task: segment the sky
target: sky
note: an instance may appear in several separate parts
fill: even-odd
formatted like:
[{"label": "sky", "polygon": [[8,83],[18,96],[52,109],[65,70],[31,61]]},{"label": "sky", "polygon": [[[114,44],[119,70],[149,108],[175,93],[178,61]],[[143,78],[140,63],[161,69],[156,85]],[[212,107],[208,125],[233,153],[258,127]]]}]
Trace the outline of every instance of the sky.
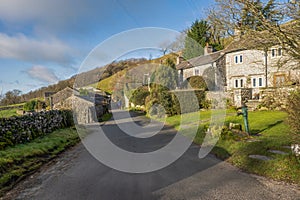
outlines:
[{"label": "sky", "polygon": [[[80,71],[80,67],[93,50],[101,47],[102,53],[95,65],[101,66],[120,55],[113,51],[124,46],[124,49],[131,44],[146,37],[150,41],[162,42],[166,37],[152,32],[154,27],[158,27],[154,30],[165,30],[169,33],[182,31],[190,26],[194,20],[205,17],[205,10],[214,4],[213,0],[96,0],[0,0],[0,92],[3,94],[9,90],[18,89],[25,93],[57,82],[69,78]],[[125,35],[126,39],[120,39]],[[113,39],[115,43],[109,43]],[[109,48],[104,45],[110,44]]]}]

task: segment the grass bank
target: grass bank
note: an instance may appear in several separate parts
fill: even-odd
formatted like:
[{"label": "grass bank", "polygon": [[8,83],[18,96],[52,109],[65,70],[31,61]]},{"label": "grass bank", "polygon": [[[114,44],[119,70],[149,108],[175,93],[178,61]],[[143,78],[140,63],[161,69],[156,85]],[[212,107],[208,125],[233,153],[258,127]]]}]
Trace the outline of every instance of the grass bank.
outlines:
[{"label": "grass bank", "polygon": [[[32,173],[42,166],[45,163],[54,158],[59,154],[80,141],[77,130],[73,127],[68,128],[57,130],[43,137],[34,140],[30,142],[25,144],[21,144],[10,147],[0,151],[0,197],[15,184],[20,180],[26,176]],[[102,122],[108,121],[112,116],[112,113],[108,113],[102,116],[101,121]],[[86,134],[84,130],[83,129],[80,133],[83,138]],[[80,126],[76,127],[80,129]]]},{"label": "grass bank", "polygon": [[18,116],[17,112],[16,114],[17,109],[13,108],[14,109],[2,110],[0,112],[0,118],[8,118],[14,116]]},{"label": "grass bank", "polygon": [[45,136],[42,138],[38,138],[29,143],[17,145],[13,147],[6,148],[5,150],[0,151],[0,195],[3,195],[3,193],[11,188],[14,184],[20,180],[25,176],[33,172],[37,169],[43,164],[47,162],[69,147],[73,146],[79,142],[79,138],[77,132],[75,128],[67,128],[65,129],[57,130],[50,134]]},{"label": "grass bank", "polygon": [[[248,172],[268,177],[273,179],[296,183],[300,186],[300,160],[295,157],[287,147],[294,143],[300,143],[300,135],[291,133],[288,126],[285,121],[287,117],[286,112],[276,111],[257,111],[253,112],[249,112],[249,120],[250,130],[253,135],[246,139],[237,140],[233,139],[219,139],[212,152],[220,158],[226,160],[236,166]],[[194,121],[200,117],[201,122],[196,136],[193,141],[198,144],[202,144],[206,129],[209,125],[211,116],[211,111],[202,111],[200,112],[187,114],[192,123]],[[228,109],[225,120],[225,125],[227,125],[231,122],[243,124],[243,120],[242,116],[236,116],[236,112]],[[174,116],[166,119],[166,122],[178,129],[181,118],[180,116]],[[248,155],[263,155],[272,158],[272,160],[265,161],[251,158]],[[271,153],[270,150],[279,150],[287,153],[286,155],[282,155]]]}]

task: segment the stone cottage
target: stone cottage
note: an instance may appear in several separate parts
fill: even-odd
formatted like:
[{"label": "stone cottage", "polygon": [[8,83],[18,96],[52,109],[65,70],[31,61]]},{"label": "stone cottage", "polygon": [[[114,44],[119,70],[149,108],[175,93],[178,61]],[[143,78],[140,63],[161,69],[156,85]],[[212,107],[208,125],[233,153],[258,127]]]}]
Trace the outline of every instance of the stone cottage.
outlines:
[{"label": "stone cottage", "polygon": [[201,76],[205,79],[208,84],[208,88],[211,90],[215,90],[217,85],[218,86],[224,86],[225,82],[226,82],[225,71],[225,58],[224,53],[223,51],[213,52],[211,47],[207,45],[204,50],[204,55],[187,60],[182,59],[184,58],[179,58],[177,61],[177,65],[176,67],[178,71],[179,79],[179,83],[181,84],[188,79],[193,76]]},{"label": "stone cottage", "polygon": [[69,88],[71,87],[66,87],[66,88],[54,94],[50,97],[52,104],[52,109],[66,109],[73,110],[74,118],[77,122],[77,123],[82,124],[98,122],[105,113],[109,112],[110,99],[111,98],[104,93],[100,91],[94,91],[88,92],[87,96],[80,95],[79,91],[75,89]]},{"label": "stone cottage", "polygon": [[[268,88],[277,88],[293,84],[299,84],[300,70],[292,69],[297,63],[292,62],[281,46],[277,45],[273,45],[265,50],[260,50],[263,48],[255,48],[247,38],[236,38],[226,49],[216,52],[208,52],[206,46],[204,55],[186,61],[182,61],[177,64],[177,68],[181,82],[192,76],[202,76],[206,79],[205,71],[210,68],[214,68],[216,72],[214,77],[216,85],[224,85],[224,88],[228,95],[232,97],[236,106],[241,106],[242,101],[246,99],[249,100],[258,101],[262,99],[264,91]],[[218,72],[219,79],[215,78]],[[267,90],[270,94],[270,89]]]}]

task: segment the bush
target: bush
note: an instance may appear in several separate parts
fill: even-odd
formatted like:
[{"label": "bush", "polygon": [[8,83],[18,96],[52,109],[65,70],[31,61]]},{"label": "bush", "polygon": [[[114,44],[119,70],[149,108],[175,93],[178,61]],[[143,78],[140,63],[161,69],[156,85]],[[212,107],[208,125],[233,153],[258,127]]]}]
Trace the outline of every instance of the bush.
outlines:
[{"label": "bush", "polygon": [[288,120],[289,125],[292,131],[296,132],[296,133],[300,134],[300,125],[299,121],[300,117],[300,89],[290,93],[287,100],[287,104]]},{"label": "bush", "polygon": [[[209,107],[209,102],[205,100],[206,95],[204,90],[187,90],[189,91],[183,90],[177,90],[179,91],[174,91],[174,95],[178,98],[177,102],[174,102],[174,105],[177,110],[179,106],[181,112],[176,114],[193,112],[198,111],[200,108]],[[196,96],[198,98],[193,98]],[[180,105],[175,105],[178,104]]]},{"label": "bush", "polygon": [[194,76],[190,77],[186,80],[183,82],[182,87],[186,89],[201,89],[207,91],[208,89],[207,85],[203,77],[201,76]]},{"label": "bush", "polygon": [[38,137],[40,137],[52,132],[55,130],[66,127],[69,127],[74,125],[72,114],[72,112],[68,110],[61,111],[53,110],[53,111],[34,113],[30,115],[26,115],[18,117],[4,118],[0,118],[0,149],[3,149],[8,146],[12,146],[18,144],[22,144],[30,141]]},{"label": "bush", "polygon": [[31,100],[31,101],[25,103],[23,107],[23,110],[26,111],[34,111],[36,105],[36,101],[35,100]]},{"label": "bush", "polygon": [[136,105],[141,105],[139,106],[145,105],[145,101],[146,97],[150,95],[150,92],[149,92],[147,87],[143,86],[145,87],[140,87],[135,90],[134,91],[131,96],[130,98],[130,102],[131,102]]},{"label": "bush", "polygon": [[29,112],[37,110],[41,110],[46,108],[46,103],[44,101],[38,100],[32,100],[24,104],[23,109],[25,111]]}]

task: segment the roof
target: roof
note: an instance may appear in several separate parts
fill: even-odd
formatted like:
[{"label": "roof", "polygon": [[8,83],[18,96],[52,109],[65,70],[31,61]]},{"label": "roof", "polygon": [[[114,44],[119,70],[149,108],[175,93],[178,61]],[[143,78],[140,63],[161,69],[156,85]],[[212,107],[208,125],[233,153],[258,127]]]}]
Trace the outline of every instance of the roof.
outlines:
[{"label": "roof", "polygon": [[199,56],[182,62],[175,67],[179,70],[182,69],[186,69],[196,67],[194,66],[199,66],[215,62],[216,61],[221,57],[223,56],[223,51],[220,51],[206,55]]},{"label": "roof", "polygon": [[275,32],[270,32],[270,30],[257,31],[253,30],[248,30],[247,34],[242,34],[238,36],[224,49],[224,53],[228,53],[237,51],[254,49],[257,50],[264,50],[271,47],[277,45],[279,45],[283,42],[278,39],[278,37],[283,37],[277,32],[281,32],[283,30],[288,33],[289,32],[293,32],[295,28],[300,26],[299,22],[293,20],[281,25],[278,27],[276,27]]}]

